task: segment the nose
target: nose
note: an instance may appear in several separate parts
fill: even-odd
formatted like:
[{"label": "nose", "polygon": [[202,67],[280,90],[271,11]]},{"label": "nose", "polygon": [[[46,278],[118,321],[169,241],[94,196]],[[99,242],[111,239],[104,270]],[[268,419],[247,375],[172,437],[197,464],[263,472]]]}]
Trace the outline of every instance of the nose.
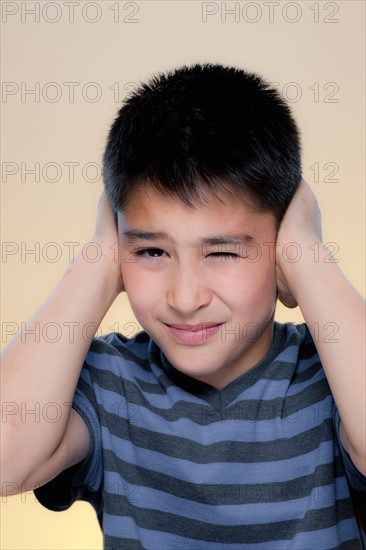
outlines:
[{"label": "nose", "polygon": [[167,299],[168,305],[176,310],[183,316],[189,316],[196,311],[205,307],[211,302],[212,297],[212,293],[205,282],[205,279],[199,267],[191,265],[177,265],[171,274],[171,278],[167,295]]}]

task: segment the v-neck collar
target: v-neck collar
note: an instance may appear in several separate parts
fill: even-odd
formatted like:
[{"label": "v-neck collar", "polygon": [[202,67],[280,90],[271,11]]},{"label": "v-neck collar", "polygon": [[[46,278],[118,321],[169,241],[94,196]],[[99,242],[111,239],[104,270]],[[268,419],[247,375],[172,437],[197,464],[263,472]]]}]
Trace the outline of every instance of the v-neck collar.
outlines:
[{"label": "v-neck collar", "polygon": [[220,391],[209,384],[193,378],[181,372],[172,366],[162,351],[160,349],[160,366],[171,381],[185,391],[205,401],[218,408],[226,407],[244,391],[251,386],[262,377],[264,372],[283,348],[286,340],[286,326],[274,321],[272,345],[262,360],[231,382]]}]

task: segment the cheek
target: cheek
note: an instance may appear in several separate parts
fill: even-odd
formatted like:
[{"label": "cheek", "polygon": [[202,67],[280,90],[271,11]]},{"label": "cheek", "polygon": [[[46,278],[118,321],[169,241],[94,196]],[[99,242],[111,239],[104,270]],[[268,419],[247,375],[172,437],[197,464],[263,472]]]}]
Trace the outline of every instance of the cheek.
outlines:
[{"label": "cheek", "polygon": [[156,279],[152,277],[150,273],[145,270],[141,269],[137,262],[126,262],[121,264],[121,271],[124,287],[128,297],[131,307],[139,321],[141,322],[141,317],[153,309],[155,303],[159,300],[159,296],[161,296],[161,290]]},{"label": "cheek", "polygon": [[276,299],[276,277],[275,264],[267,261],[259,261],[255,263],[244,262],[238,270],[232,270],[232,273],[228,273],[225,282],[225,287],[227,291],[227,296],[230,296],[230,301],[234,309],[257,311],[264,310],[272,307]]},{"label": "cheek", "polygon": [[124,287],[129,297],[137,296],[140,291],[144,291],[142,290],[146,287],[142,286],[143,282],[143,277],[140,270],[137,265],[133,262],[123,262],[121,265],[121,271]]},{"label": "cheek", "polygon": [[261,263],[261,265],[256,274],[253,282],[254,292],[255,293],[263,295],[263,298],[276,297],[276,269],[274,263],[265,261]]}]

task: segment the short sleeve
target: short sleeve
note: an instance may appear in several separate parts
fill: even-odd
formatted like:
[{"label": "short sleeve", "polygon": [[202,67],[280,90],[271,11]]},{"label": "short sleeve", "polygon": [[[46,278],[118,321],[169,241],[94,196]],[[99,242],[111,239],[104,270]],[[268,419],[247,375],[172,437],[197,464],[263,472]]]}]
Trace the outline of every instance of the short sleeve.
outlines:
[{"label": "short sleeve", "polygon": [[78,412],[85,422],[90,434],[90,448],[88,454],[84,460],[60,473],[57,477],[40,487],[34,490],[34,494],[41,504],[52,511],[62,511],[67,509],[77,500],[84,500],[92,504],[100,521],[101,509],[101,489],[103,473],[102,445],[101,432],[97,404],[91,380],[88,364],[85,360],[73,399],[72,408]]},{"label": "short sleeve", "polygon": [[333,417],[336,436],[340,452],[351,494],[355,509],[356,516],[360,527],[360,534],[363,546],[366,550],[366,478],[354,465],[350,456],[342,444],[340,437],[340,425],[341,419],[338,410],[334,404],[334,410]]}]

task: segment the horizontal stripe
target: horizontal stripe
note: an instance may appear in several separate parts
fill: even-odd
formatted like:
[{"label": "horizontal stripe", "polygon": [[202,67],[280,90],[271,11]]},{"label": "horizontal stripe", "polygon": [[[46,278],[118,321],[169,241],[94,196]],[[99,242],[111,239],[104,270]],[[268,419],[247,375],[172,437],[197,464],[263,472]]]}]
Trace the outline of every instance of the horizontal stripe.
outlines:
[{"label": "horizontal stripe", "polygon": [[[350,533],[349,520],[341,522],[342,530],[339,534],[334,528],[321,531],[305,533],[300,533],[291,540],[283,540],[257,543],[243,544],[219,543],[203,541],[199,541],[186,537],[178,537],[150,531],[139,529],[139,534],[145,545],[144,547],[136,541],[121,538],[123,535],[116,537],[107,534],[104,539],[105,547],[109,550],[143,550],[147,548],[150,550],[307,550],[311,549],[322,550],[361,550],[359,541],[355,539],[350,539]],[[109,523],[113,523],[113,516],[106,516]],[[345,541],[337,546],[339,540]]]},{"label": "horizontal stripe", "polygon": [[136,446],[156,451],[169,456],[204,464],[225,461],[242,463],[267,462],[283,460],[305,454],[315,449],[323,442],[333,439],[333,418],[326,419],[319,425],[290,438],[286,437],[270,441],[255,441],[251,442],[225,441],[204,445],[188,439],[174,435],[159,434],[139,426],[121,418],[117,421],[109,419],[110,413],[105,413],[104,418],[109,420],[110,432],[122,439],[127,440],[131,439]]},{"label": "horizontal stripe", "polygon": [[[332,418],[334,405],[333,398],[329,395],[322,401],[288,415],[284,419],[275,417],[268,420],[252,421],[242,420],[243,411],[246,407],[246,402],[238,403],[222,412],[217,411],[207,404],[203,404],[196,408],[197,416],[194,420],[183,418],[170,422],[161,420],[156,414],[147,407],[137,406],[115,392],[108,391],[96,386],[98,400],[104,405],[100,405],[99,410],[102,424],[111,426],[114,431],[114,425],[118,422],[118,431],[121,427],[118,420],[124,421],[127,419],[135,425],[142,426],[153,433],[152,437],[156,437],[156,433],[168,436],[175,432],[182,438],[186,438],[205,445],[224,441],[257,442],[272,441],[279,438],[290,438],[298,435],[312,427],[319,426],[325,419]],[[266,403],[262,402],[260,407],[266,407]],[[110,413],[119,418],[110,418]]]},{"label": "horizontal stripe", "polygon": [[[329,441],[324,442],[317,448],[307,454],[282,461],[278,461],[274,464],[270,462],[253,462],[249,464],[244,462],[210,462],[202,464],[174,457],[169,457],[159,452],[141,448],[137,448],[129,441],[121,442],[114,436],[105,433],[107,429],[102,427],[104,439],[105,456],[106,468],[111,469],[122,468],[124,463],[167,475],[180,480],[187,480],[193,483],[211,483],[214,479],[216,483],[233,484],[246,482],[253,483],[281,483],[294,480],[299,476],[312,475],[314,471],[314,464],[320,466],[329,465],[331,477],[334,471],[333,442]],[[117,461],[122,461],[121,465]]]},{"label": "horizontal stripe", "polygon": [[87,354],[86,359],[93,364],[98,366],[107,362],[116,365],[115,359],[117,358],[123,357],[124,361],[136,362],[141,370],[145,368],[150,372],[149,362],[147,353],[149,338],[144,338],[142,344],[135,345],[131,342],[125,342],[118,344],[118,334],[113,334],[108,344],[108,335],[103,340],[99,339],[93,340]]},{"label": "horizontal stripe", "polygon": [[[346,501],[339,501],[339,509],[337,510],[333,507],[326,507],[307,511],[301,520],[296,519],[251,525],[245,528],[241,525],[217,526],[195,519],[183,518],[178,515],[150,509],[141,509],[127,503],[130,512],[138,526],[151,531],[167,532],[183,537],[189,533],[189,537],[199,541],[215,541],[223,544],[230,539],[234,543],[255,543],[282,540],[292,540],[298,532],[315,531],[332,528],[342,521],[353,518],[353,511],[351,503],[348,498]],[[116,496],[113,500],[107,500],[105,512],[110,515],[118,515],[121,509],[126,508],[122,502],[125,498]],[[128,531],[124,536],[132,537]],[[116,506],[111,506],[112,501]]]},{"label": "horizontal stripe", "polygon": [[[106,468],[112,471],[123,472],[123,478],[128,485],[141,487],[142,486],[164,491],[175,496],[189,500],[204,499],[203,502],[215,505],[220,504],[220,491],[222,491],[222,481],[216,478],[225,472],[225,465],[218,463],[216,471],[212,468],[212,473],[211,477],[206,474],[206,468],[196,468],[187,479],[182,479],[182,473],[178,466],[176,476],[139,466],[108,456],[110,452],[105,451]],[[225,483],[225,498],[233,501],[227,500],[226,504],[244,504],[250,502],[256,503],[261,502],[295,500],[309,495],[314,487],[326,486],[333,482],[333,478],[343,475],[340,457],[332,464],[318,465],[312,473],[283,481],[263,483],[253,483],[250,478],[250,471],[243,467],[242,480],[231,483]]]},{"label": "horizontal stripe", "polygon": [[[264,399],[259,396],[259,399],[245,399],[245,406],[242,406],[237,409],[240,413],[240,419],[253,421],[256,420],[267,420],[278,416],[283,417],[293,414],[301,408],[306,408],[322,400],[326,395],[330,395],[329,387],[325,378],[300,391],[298,394],[286,397],[286,399],[281,395],[272,399]],[[128,381],[114,376],[110,373],[106,373],[103,383],[97,382],[99,386],[106,390],[116,392],[122,395],[129,395],[128,399],[131,404],[138,406],[149,407],[152,411],[166,420],[173,421],[185,417],[197,421],[200,417],[202,401],[196,398],[189,401],[184,401],[181,395],[177,402],[172,402],[169,395],[162,396],[159,402],[159,407],[153,405],[149,402],[148,397],[143,395],[136,386]],[[227,408],[220,408],[221,412]]]},{"label": "horizontal stripe", "polygon": [[131,383],[135,381],[135,375],[138,374],[141,379],[148,383],[149,381],[152,385],[156,385],[156,379],[149,367],[148,361],[139,359],[133,354],[130,353],[128,356],[117,354],[112,355],[106,354],[102,354],[104,365],[102,371],[98,365],[98,359],[100,362],[100,354],[90,351],[89,351],[86,359],[90,369],[95,371],[93,379],[98,380],[98,377],[108,380],[108,376],[112,381],[116,377],[121,383],[122,379],[126,380],[130,379]]},{"label": "horizontal stripe", "polygon": [[[120,536],[104,535],[103,540],[103,548],[110,550],[145,550],[138,540],[136,539],[125,538],[122,533]],[[113,524],[114,517],[106,515],[106,521],[107,525]],[[164,549],[160,545],[159,550],[168,550],[168,548]],[[151,548],[150,544],[148,548]],[[173,550],[170,547],[169,550]],[[123,532],[124,530],[122,525]]]},{"label": "horizontal stripe", "polygon": [[[231,404],[234,404],[242,398],[271,399],[275,396],[278,397],[287,398],[290,396],[298,394],[306,388],[325,379],[325,375],[323,370],[317,366],[308,370],[312,372],[309,377],[305,377],[297,378],[292,368],[292,373],[288,378],[283,376],[279,377],[271,377],[263,376],[255,383],[251,387],[231,401]],[[277,370],[281,370],[283,366],[279,365]]]},{"label": "horizontal stripe", "polygon": [[[332,484],[321,486],[319,481],[306,496],[298,497],[294,494],[285,495],[290,500],[277,500],[279,493],[274,484],[263,485],[248,484],[250,485],[222,486],[213,485],[212,489],[208,486],[204,487],[205,494],[204,498],[198,495],[199,490],[203,488],[198,486],[197,497],[194,501],[183,497],[178,497],[161,489],[152,489],[148,487],[128,484],[118,473],[105,471],[105,490],[110,496],[110,502],[114,501],[122,514],[125,497],[131,504],[139,508],[152,509],[168,513],[173,512],[185,518],[192,519],[200,518],[201,521],[215,525],[256,525],[268,522],[268,518],[275,522],[290,518],[295,519],[302,519],[307,509],[317,510],[334,503],[334,488]],[[342,477],[336,480],[336,489],[339,498],[344,499],[349,497],[346,479]],[[210,497],[216,504],[209,504],[205,502]]]},{"label": "horizontal stripe", "polygon": [[315,347],[310,357],[306,359],[302,358],[298,363],[287,360],[288,361],[280,360],[277,356],[271,363],[268,369],[267,368],[261,379],[275,381],[287,381],[292,383],[301,382],[310,379],[320,371],[323,370]]}]

